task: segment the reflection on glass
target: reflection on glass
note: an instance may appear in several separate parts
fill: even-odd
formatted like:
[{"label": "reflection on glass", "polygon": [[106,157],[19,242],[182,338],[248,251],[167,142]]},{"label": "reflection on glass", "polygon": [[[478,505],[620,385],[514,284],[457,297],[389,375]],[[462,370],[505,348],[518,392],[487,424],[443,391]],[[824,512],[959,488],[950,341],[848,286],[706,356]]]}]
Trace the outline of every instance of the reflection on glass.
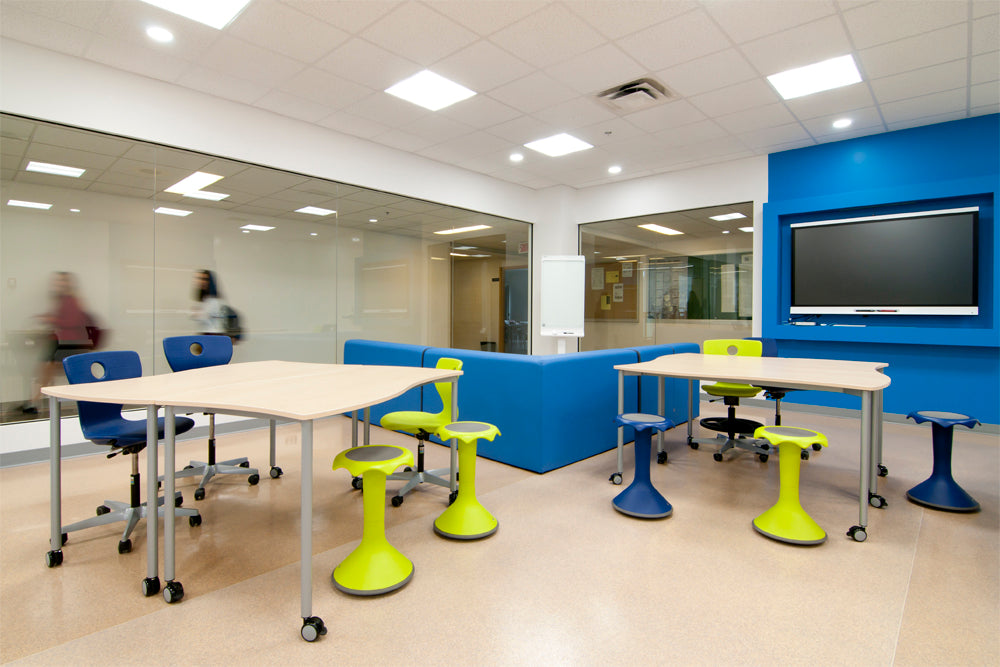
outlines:
[{"label": "reflection on glass", "polygon": [[[32,385],[46,379],[37,371],[48,332],[34,319],[54,271],[70,271],[86,289],[88,311],[107,329],[101,348],[137,350],[146,374],[170,372],[161,348],[163,337],[206,330],[196,315],[191,282],[197,271],[212,271],[228,306],[238,314],[243,333],[233,356],[236,362],[272,359],[333,363],[339,361],[345,339],[360,338],[528,354],[530,224],[218,157],[7,115],[0,115],[3,155],[0,210],[0,283],[5,291],[0,307],[0,400],[2,421],[47,417],[44,403],[36,415],[24,415],[19,408],[32,397]],[[85,170],[77,177],[26,170],[32,160]],[[9,200],[50,203],[47,209],[11,206]],[[185,217],[156,213],[156,209],[185,211]],[[466,229],[446,236],[436,231]]]},{"label": "reflection on glass", "polygon": [[[625,346],[701,341],[709,338],[750,336],[753,307],[753,236],[740,228],[752,229],[753,204],[749,202],[580,225],[580,249],[587,259],[586,334],[581,341],[581,350],[605,349]],[[666,235],[656,231],[665,227],[677,233]]]}]

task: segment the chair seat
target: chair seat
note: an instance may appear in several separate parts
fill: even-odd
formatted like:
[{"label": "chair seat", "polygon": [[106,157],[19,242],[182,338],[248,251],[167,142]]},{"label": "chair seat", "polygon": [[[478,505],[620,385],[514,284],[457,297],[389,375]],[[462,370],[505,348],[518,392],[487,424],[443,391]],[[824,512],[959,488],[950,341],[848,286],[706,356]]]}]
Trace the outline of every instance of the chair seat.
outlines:
[{"label": "chair seat", "polygon": [[[121,419],[88,427],[84,436],[96,444],[110,445],[121,448],[146,442],[146,421]],[[191,430],[196,423],[188,417],[178,416],[175,419],[175,434],[180,434]],[[165,422],[163,417],[159,417],[157,421],[157,434],[160,439],[164,438]]]},{"label": "chair seat", "polygon": [[736,384],[719,382],[709,385],[703,385],[703,390],[710,395],[722,397],[737,397],[746,398],[755,396],[760,393],[761,389],[750,385]]},{"label": "chair seat", "polygon": [[453,438],[457,439],[461,442],[468,444],[479,439],[485,439],[491,441],[497,436],[501,435],[499,429],[494,425],[484,422],[466,421],[464,422],[453,422],[442,426],[437,429],[437,435],[443,439],[449,439]]},{"label": "chair seat", "polygon": [[440,428],[448,423],[448,415],[414,411],[400,411],[386,414],[380,421],[380,426],[389,430],[400,431],[414,435],[418,434],[421,430],[432,434]]},{"label": "chair seat", "polygon": [[944,427],[952,427],[956,425],[960,425],[972,428],[980,423],[978,419],[963,414],[937,411],[913,411],[906,416],[918,423],[931,422]]},{"label": "chair seat", "polygon": [[337,454],[333,463],[333,469],[345,468],[352,476],[359,476],[370,470],[377,470],[387,475],[400,466],[413,465],[413,454],[407,449],[393,445],[364,445],[345,450]]},{"label": "chair seat", "polygon": [[786,443],[793,444],[805,450],[815,444],[827,447],[828,443],[826,436],[816,431],[799,427],[783,426],[764,426],[757,429],[754,433],[755,438],[768,440],[774,447]]},{"label": "chair seat", "polygon": [[677,426],[673,421],[664,417],[658,415],[639,413],[626,413],[616,416],[615,422],[622,426],[630,426],[639,431],[645,430],[662,431],[668,430]]}]

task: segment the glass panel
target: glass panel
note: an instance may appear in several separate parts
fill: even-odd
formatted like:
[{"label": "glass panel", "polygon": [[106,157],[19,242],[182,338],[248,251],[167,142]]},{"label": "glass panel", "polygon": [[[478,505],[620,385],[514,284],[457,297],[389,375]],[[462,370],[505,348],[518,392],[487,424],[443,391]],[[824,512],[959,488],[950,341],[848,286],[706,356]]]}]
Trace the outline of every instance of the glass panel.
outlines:
[{"label": "glass panel", "polygon": [[[695,342],[713,338],[740,338],[751,335],[753,268],[753,244],[752,229],[753,204],[742,203],[580,225],[580,251],[588,260],[585,337],[581,340],[581,350],[605,349],[638,345]],[[711,216],[739,214],[740,218],[718,221]],[[656,225],[651,230],[640,225]]]},{"label": "glass panel", "polygon": [[[234,361],[277,359],[337,363],[344,340],[361,337],[429,345],[528,353],[530,224],[207,155],[0,114],[2,161],[0,236],[0,283],[4,288],[0,311],[0,422],[47,417],[45,402],[36,403],[37,414],[21,411],[42,385],[64,383],[60,363],[42,363],[53,355],[53,328],[43,315],[58,312],[57,304],[76,303],[102,328],[101,348],[137,350],[146,374],[170,372],[162,352],[163,337],[200,332],[224,333],[221,302],[237,313],[243,333],[234,351]],[[85,169],[79,178],[27,171],[29,160]],[[217,298],[201,299],[195,279],[210,271]],[[185,189],[178,185],[192,174],[209,174],[207,182]],[[90,346],[64,332],[64,343],[80,350]],[[48,209],[16,206],[17,201],[50,205]],[[60,285],[60,300],[52,295],[52,285]],[[474,228],[450,235],[436,232]]]}]

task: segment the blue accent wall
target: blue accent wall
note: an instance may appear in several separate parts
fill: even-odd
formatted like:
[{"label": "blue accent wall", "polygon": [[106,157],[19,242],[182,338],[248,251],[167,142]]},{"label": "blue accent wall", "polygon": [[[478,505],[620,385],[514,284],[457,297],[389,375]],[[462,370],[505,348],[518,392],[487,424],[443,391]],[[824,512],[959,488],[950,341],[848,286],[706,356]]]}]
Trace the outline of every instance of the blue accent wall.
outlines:
[{"label": "blue accent wall", "polygon": [[[1000,182],[1000,115],[994,114],[771,154],[768,161],[768,195],[762,227],[762,335],[778,340],[779,356],[850,359],[889,362],[886,372],[893,382],[884,392],[884,410],[889,413],[906,414],[913,410],[940,410],[964,412],[992,425],[1000,423],[1000,243],[995,213]],[[793,222],[951,208],[979,206],[978,257],[979,314],[974,316],[932,316],[848,315],[818,317],[814,326],[790,322],[790,226]],[[858,398],[818,392],[794,392],[786,401],[838,407],[859,408]]]}]

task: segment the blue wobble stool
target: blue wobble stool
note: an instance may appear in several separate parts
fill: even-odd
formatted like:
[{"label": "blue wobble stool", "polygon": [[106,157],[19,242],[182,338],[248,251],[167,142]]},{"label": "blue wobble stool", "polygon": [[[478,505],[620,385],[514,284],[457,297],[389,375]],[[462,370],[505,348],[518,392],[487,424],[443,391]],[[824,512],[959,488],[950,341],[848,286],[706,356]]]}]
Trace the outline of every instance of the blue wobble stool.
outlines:
[{"label": "blue wobble stool", "polygon": [[932,422],[932,430],[933,467],[931,477],[907,491],[907,498],[916,503],[936,509],[960,512],[972,512],[980,509],[980,504],[954,481],[951,463],[954,425],[962,425],[971,429],[980,423],[977,419],[963,414],[932,411],[913,411],[906,416],[917,423]]},{"label": "blue wobble stool", "polygon": [[635,472],[633,482],[613,499],[614,508],[624,514],[641,518],[662,518],[670,516],[672,512],[672,505],[653,487],[650,478],[651,440],[652,432],[669,430],[676,425],[673,421],[657,415],[634,413],[629,413],[616,416],[616,423],[621,426],[632,426],[635,430]]}]

